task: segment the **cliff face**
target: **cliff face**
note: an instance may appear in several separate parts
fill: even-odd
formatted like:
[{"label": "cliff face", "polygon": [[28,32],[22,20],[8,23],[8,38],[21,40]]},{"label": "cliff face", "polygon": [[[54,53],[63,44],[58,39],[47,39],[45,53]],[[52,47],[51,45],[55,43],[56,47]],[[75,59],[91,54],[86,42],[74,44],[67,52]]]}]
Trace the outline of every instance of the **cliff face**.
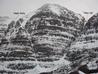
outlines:
[{"label": "cliff face", "polygon": [[69,10],[68,9],[58,5],[54,4],[47,4],[43,6],[37,10],[35,14],[30,17],[25,26],[25,28],[32,37],[32,41],[34,45],[34,49],[39,56],[40,56],[40,54],[47,57],[47,56],[52,58],[53,55],[58,58],[62,57],[64,53],[64,52],[68,46],[69,46],[71,42],[75,40],[75,37],[77,37],[82,29],[85,20],[84,19],[81,15],[73,12]]},{"label": "cliff face", "polygon": [[75,43],[75,45],[73,42],[72,47],[72,48],[85,49],[90,49],[97,48],[98,34],[98,14],[95,14],[95,15],[91,17],[85,25],[82,33],[78,38]]},{"label": "cliff face", "polygon": [[[79,66],[80,64],[81,63],[85,63],[86,65],[87,61],[90,66],[90,68],[94,69],[92,67],[94,66],[91,66],[95,63],[93,62],[92,61],[95,61],[96,62],[98,58],[97,53],[98,55],[98,13],[94,15],[87,21],[87,23],[85,25],[83,30],[81,34],[76,40],[75,42],[74,40],[74,44],[73,42],[70,48],[70,55],[69,53],[70,60],[73,61],[77,63]],[[71,59],[75,59],[73,60],[71,60]],[[92,64],[90,63],[92,62]]]},{"label": "cliff face", "polygon": [[6,36],[9,37],[9,36],[12,37],[16,35],[14,33],[18,32],[19,27],[20,28],[23,21],[23,19],[21,18],[18,20],[13,20],[10,24],[9,22],[8,27],[6,32]]},{"label": "cliff face", "polygon": [[[57,60],[62,57],[67,49],[70,45],[72,43],[82,30],[84,25],[85,19],[79,14],[72,12],[74,11],[68,10],[68,9],[58,5],[54,4],[46,4],[44,5],[33,13],[27,15],[25,16],[29,16],[26,20],[26,18],[20,18],[20,19],[9,24],[6,35],[7,39],[9,39],[10,43],[17,45],[18,44],[19,46],[19,43],[25,44],[30,44],[29,40],[30,41],[31,41],[33,45],[33,49],[38,57],[38,60],[43,60],[45,58],[56,60]],[[24,42],[26,43],[23,43],[23,41],[25,38],[26,40]]]},{"label": "cliff face", "polygon": [[[13,59],[17,61],[17,63],[15,63],[13,64],[12,62],[7,64],[9,68],[14,70],[17,69],[17,70],[22,68],[23,70],[26,69],[25,66],[25,64],[28,69],[28,67],[33,71],[34,71],[32,63],[33,65],[34,63],[34,68],[36,63],[35,59],[42,62],[42,61],[45,63],[39,63],[40,66],[43,67],[46,72],[51,71],[58,69],[60,72],[64,66],[64,69],[68,69],[66,65],[69,65],[70,62],[66,59],[65,60],[63,56],[66,56],[63,54],[65,54],[69,51],[68,49],[73,41],[75,41],[80,34],[83,29],[85,21],[84,17],[83,17],[79,14],[75,13],[72,11],[68,10],[68,9],[58,5],[54,4],[46,4],[44,5],[33,13],[27,15],[23,18],[20,18],[20,19],[16,21],[12,21],[8,26],[8,28],[6,32],[6,38],[9,42],[7,46],[5,47],[7,51],[7,55],[5,52],[6,57],[10,57],[6,60],[13,60]],[[25,60],[25,61],[29,60],[29,64],[27,62],[23,64],[18,62],[17,59],[18,60]],[[19,65],[18,64],[18,63],[22,65],[18,67],[14,67]],[[30,62],[32,59],[33,61],[33,63]],[[35,69],[39,67],[37,65]],[[48,69],[44,67],[49,67],[49,69]],[[57,70],[58,74],[60,74]],[[46,63],[49,62],[49,64]],[[51,60],[51,64],[50,62]],[[12,56],[14,57],[11,57]],[[10,66],[11,65],[13,66]]]}]

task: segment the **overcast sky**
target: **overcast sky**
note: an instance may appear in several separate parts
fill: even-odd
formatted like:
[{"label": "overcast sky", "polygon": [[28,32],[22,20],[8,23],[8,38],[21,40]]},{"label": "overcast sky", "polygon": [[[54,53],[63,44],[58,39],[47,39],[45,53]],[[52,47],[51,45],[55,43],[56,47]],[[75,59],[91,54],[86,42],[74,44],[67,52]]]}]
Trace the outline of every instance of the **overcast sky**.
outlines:
[{"label": "overcast sky", "polygon": [[78,13],[80,13],[84,12],[84,11],[97,13],[98,11],[98,5],[97,7],[98,3],[98,0],[0,0],[0,16],[4,16],[2,15],[8,16],[12,16],[10,17],[14,16],[13,13],[14,12],[18,11],[19,13],[20,11],[23,12],[27,13],[37,9],[43,5],[44,4],[48,3],[52,3],[53,5],[53,3],[58,4],[65,7]]}]

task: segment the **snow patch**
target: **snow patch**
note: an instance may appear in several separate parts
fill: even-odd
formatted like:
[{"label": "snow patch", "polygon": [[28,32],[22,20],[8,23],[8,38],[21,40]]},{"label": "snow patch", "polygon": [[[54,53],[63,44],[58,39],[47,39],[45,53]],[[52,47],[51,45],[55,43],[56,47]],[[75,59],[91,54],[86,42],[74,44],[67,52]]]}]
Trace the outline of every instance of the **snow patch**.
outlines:
[{"label": "snow patch", "polygon": [[57,6],[53,5],[52,5],[48,7],[51,8],[49,9],[58,15],[60,15],[60,10]]}]

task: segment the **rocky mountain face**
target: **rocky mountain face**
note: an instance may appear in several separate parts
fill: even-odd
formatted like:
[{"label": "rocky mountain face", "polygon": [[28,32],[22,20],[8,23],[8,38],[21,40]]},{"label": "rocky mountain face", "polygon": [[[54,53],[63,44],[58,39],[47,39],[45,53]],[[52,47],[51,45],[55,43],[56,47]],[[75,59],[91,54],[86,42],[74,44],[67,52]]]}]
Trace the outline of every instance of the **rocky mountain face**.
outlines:
[{"label": "rocky mountain face", "polygon": [[[71,44],[70,51],[70,55],[68,52],[71,61],[75,62],[76,63],[78,64],[76,65],[80,65],[80,63],[83,64],[83,63],[88,65],[88,68],[96,69],[94,67],[97,67],[98,69],[98,65],[96,65],[94,66],[94,65],[98,59],[98,54],[97,56],[98,52],[98,13],[94,15],[87,21],[87,23],[85,25],[83,30],[81,34],[76,40],[77,41],[75,41]],[[71,60],[72,59],[74,60]]]},{"label": "rocky mountain face", "polygon": [[20,28],[23,21],[23,19],[21,18],[18,20],[13,21],[15,20],[13,20],[10,24],[9,22],[8,27],[6,33],[7,38],[8,36],[12,37],[16,35],[12,33],[14,33],[18,32],[19,27]]},{"label": "rocky mountain face", "polygon": [[[63,66],[65,70],[67,68],[64,64],[69,65],[69,62],[67,61],[70,60],[71,62],[70,57],[68,60],[66,60],[65,60],[63,56],[69,51],[68,49],[73,42],[76,41],[78,36],[80,35],[81,31],[83,31],[85,20],[81,15],[76,13],[61,6],[54,4],[46,4],[44,5],[33,13],[32,11],[32,14],[25,15],[30,17],[26,18],[27,17],[21,18],[20,19],[16,21],[12,21],[8,26],[8,28],[5,34],[6,34],[6,38],[8,42],[4,47],[1,53],[5,56],[6,60],[10,60],[17,61],[17,63],[13,62],[11,62],[7,63],[7,68],[16,72],[18,72],[15,70],[19,70],[30,69],[31,72],[35,72],[36,71],[34,70],[38,68],[39,70],[39,66],[38,66],[35,68],[36,65],[36,60],[40,62],[44,61],[44,63],[39,63],[40,66],[44,68],[43,70],[47,72],[49,71],[49,72],[58,68],[61,67],[61,69],[58,70],[61,71],[62,71]],[[24,63],[23,61],[20,63],[19,64],[19,60],[23,60],[26,62]],[[59,73],[58,71],[58,74],[63,74],[64,72],[63,70],[63,73]],[[49,68],[48,70],[46,69],[45,68]],[[35,69],[33,70],[32,70],[34,67]],[[3,52],[7,51],[6,52],[6,53]],[[10,57],[13,56],[15,57]],[[10,59],[7,58],[9,57]],[[46,63],[49,62],[48,64]],[[29,63],[28,61],[29,59]],[[33,63],[32,61],[33,59]],[[56,70],[55,72],[57,72]]]},{"label": "rocky mountain face", "polygon": [[45,56],[52,59],[53,58],[55,57],[60,58],[63,56],[64,52],[68,46],[69,46],[71,42],[75,40],[75,37],[77,37],[82,29],[85,20],[84,19],[81,15],[73,12],[69,10],[68,9],[58,5],[54,4],[47,4],[43,6],[37,10],[35,14],[30,17],[25,26],[25,28],[31,36],[32,38],[32,43],[35,45],[33,46],[35,51],[38,55],[42,57],[41,55]]}]

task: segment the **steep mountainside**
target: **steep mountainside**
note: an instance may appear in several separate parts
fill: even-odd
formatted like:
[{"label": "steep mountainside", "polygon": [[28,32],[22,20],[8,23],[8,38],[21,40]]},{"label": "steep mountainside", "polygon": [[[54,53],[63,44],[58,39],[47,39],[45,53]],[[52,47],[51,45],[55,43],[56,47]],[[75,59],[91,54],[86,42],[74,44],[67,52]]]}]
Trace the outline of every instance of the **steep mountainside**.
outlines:
[{"label": "steep mountainside", "polygon": [[[6,32],[6,38],[9,42],[5,47],[2,51],[3,56],[5,56],[5,60],[13,60],[13,62],[10,61],[10,62],[6,64],[8,69],[15,70],[20,70],[21,73],[25,71],[25,69],[30,72],[35,72],[37,74],[36,72],[40,72],[40,73],[47,72],[47,73],[50,72],[55,71],[56,74],[63,74],[65,71],[62,71],[64,66],[64,69],[67,69],[66,73],[69,68],[69,66],[70,62],[66,59],[64,59],[65,53],[67,53],[68,49],[73,41],[75,41],[78,36],[83,29],[83,28],[85,21],[84,17],[83,17],[79,14],[76,13],[61,6],[54,4],[46,4],[34,12],[31,13],[20,19],[16,21],[12,21],[8,26],[8,28]],[[23,60],[24,61],[20,63],[19,60]],[[4,53],[4,49],[6,50],[6,53]],[[38,63],[38,65],[36,66],[34,65]],[[14,62],[18,61],[17,62],[17,63]],[[5,66],[4,68],[6,68]],[[12,56],[14,57],[11,57]],[[27,61],[28,60],[30,61]],[[31,61],[32,60],[34,61]],[[36,60],[38,61],[35,61]],[[62,72],[59,72],[60,71]]]},{"label": "steep mountainside", "polygon": [[32,41],[34,44],[34,46],[33,46],[36,53],[40,56],[42,55],[48,57],[48,58],[51,57],[51,59],[54,54],[56,56],[53,56],[59,58],[63,56],[64,52],[68,46],[69,46],[71,42],[75,40],[75,37],[77,37],[82,29],[83,25],[84,25],[85,19],[79,14],[73,12],[69,10],[68,9],[58,5],[54,4],[48,4],[44,5],[36,11],[36,13],[30,17],[25,26],[25,28],[32,37]]},{"label": "steep mountainside", "polygon": [[75,41],[76,45],[74,44],[72,45],[72,49],[73,47],[83,49],[83,48],[88,49],[97,48],[97,46],[98,42],[97,44],[98,38],[98,14],[96,14],[90,18],[86,24],[85,23],[84,29],[81,35],[76,41],[76,43]]},{"label": "steep mountainside", "polygon": [[[90,62],[95,61],[96,62],[98,59],[98,13],[94,15],[88,20],[88,21],[85,25],[82,33],[72,45],[71,44],[70,50],[70,54],[68,53],[70,57],[70,60],[75,62],[78,64],[86,62],[85,63],[89,62],[87,63],[90,63],[90,68],[94,69],[91,67],[95,67],[91,65],[95,64],[94,63],[95,62],[92,63]],[[75,60],[71,60],[72,58]]]}]

